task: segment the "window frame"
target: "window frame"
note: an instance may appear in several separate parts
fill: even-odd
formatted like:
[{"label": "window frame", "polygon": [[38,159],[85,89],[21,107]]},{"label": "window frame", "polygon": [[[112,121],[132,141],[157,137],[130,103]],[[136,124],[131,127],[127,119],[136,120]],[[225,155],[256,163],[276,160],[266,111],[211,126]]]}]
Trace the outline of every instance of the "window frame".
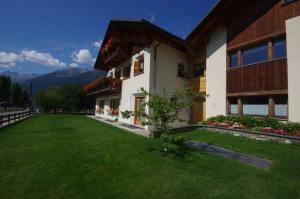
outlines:
[{"label": "window frame", "polygon": [[[200,63],[197,63],[193,65],[193,78],[198,78],[207,76],[206,75],[206,71],[205,73],[206,69],[206,63],[204,62]],[[196,75],[196,66],[200,66],[200,70],[203,71],[198,75]]]},{"label": "window frame", "polygon": [[[261,42],[261,43],[251,46],[244,48],[241,50],[242,61],[241,62],[241,66],[253,65],[259,63],[265,62],[269,60],[268,49],[269,49],[268,42]],[[262,48],[260,47],[264,47],[266,51],[265,54],[266,52],[266,59],[264,60],[257,60],[247,63],[245,63],[245,53],[246,51],[250,51],[252,50]]]},{"label": "window frame", "polygon": [[[134,63],[134,76],[137,76],[144,73],[145,69],[144,54],[141,55],[137,57],[135,62]],[[144,67],[141,67],[142,66]]]},{"label": "window frame", "polygon": [[[186,66],[185,64],[180,62],[180,63],[177,64],[177,76],[182,78],[186,78],[187,75]],[[182,70],[180,70],[180,67],[182,67]]]},{"label": "window frame", "polygon": [[[281,35],[277,35],[270,38],[265,38],[259,41],[252,42],[252,44],[249,44],[242,46],[235,47],[227,51],[227,69],[230,70],[239,68],[247,66],[257,65],[257,64],[269,62],[287,58],[287,50],[286,35],[284,34],[279,34]],[[244,53],[243,53],[245,50],[246,49],[252,48],[256,46],[262,46],[264,45],[262,44],[267,45],[267,51],[268,59],[264,61],[260,61],[248,64],[243,64],[244,62]],[[275,53],[274,44],[277,40],[284,40],[285,42],[285,48],[286,55],[285,57],[275,58],[274,53]],[[233,53],[237,53],[237,59],[238,65],[234,67],[231,67],[231,57],[230,59],[231,54],[235,54]]]},{"label": "window frame", "polygon": [[[131,65],[127,65],[129,66],[125,66],[123,69],[123,80],[128,79],[130,78],[131,74]],[[127,73],[129,74],[126,74]]]}]

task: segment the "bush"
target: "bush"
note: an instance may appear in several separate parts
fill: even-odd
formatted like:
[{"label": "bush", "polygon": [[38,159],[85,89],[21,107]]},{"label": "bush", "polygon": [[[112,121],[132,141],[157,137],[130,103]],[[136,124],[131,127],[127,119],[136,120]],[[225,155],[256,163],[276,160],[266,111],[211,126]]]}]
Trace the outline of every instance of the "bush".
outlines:
[{"label": "bush", "polygon": [[170,143],[175,144],[182,146],[183,146],[183,145],[185,141],[186,140],[182,137],[180,136],[178,137],[171,137],[170,139]]},{"label": "bush", "polygon": [[300,123],[296,123],[288,122],[289,123],[282,124],[282,127],[281,128],[288,132],[293,132],[300,131]]},{"label": "bush", "polygon": [[290,122],[287,123],[281,122],[275,119],[266,117],[264,118],[259,118],[248,116],[218,116],[207,119],[206,125],[208,123],[225,123],[231,126],[235,124],[240,124],[245,126],[248,128],[265,128],[270,127],[273,129],[280,129],[284,130],[288,132],[299,132],[300,130],[300,123],[296,123]]}]

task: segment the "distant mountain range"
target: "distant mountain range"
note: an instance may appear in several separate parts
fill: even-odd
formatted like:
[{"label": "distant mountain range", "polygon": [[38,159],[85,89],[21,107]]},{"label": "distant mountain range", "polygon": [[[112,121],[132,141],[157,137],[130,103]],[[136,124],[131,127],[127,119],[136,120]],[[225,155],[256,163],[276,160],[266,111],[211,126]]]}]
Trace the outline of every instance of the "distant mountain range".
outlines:
[{"label": "distant mountain range", "polygon": [[13,82],[20,82],[28,80],[35,78],[39,76],[39,74],[20,74],[16,72],[6,71],[1,73],[0,74],[2,76],[9,76]]},{"label": "distant mountain range", "polygon": [[106,75],[106,72],[102,71],[91,70],[80,68],[69,68],[67,69],[59,70],[54,72],[42,75],[34,74],[29,75],[25,75],[19,74],[15,72],[8,72],[8,71],[0,74],[1,75],[5,75],[10,76],[13,81],[21,84],[23,88],[27,89],[28,91],[30,88],[30,83],[32,82],[33,93],[35,93],[43,89],[46,89],[52,87],[59,86],[65,84],[78,84],[83,85],[87,84],[100,77]]}]

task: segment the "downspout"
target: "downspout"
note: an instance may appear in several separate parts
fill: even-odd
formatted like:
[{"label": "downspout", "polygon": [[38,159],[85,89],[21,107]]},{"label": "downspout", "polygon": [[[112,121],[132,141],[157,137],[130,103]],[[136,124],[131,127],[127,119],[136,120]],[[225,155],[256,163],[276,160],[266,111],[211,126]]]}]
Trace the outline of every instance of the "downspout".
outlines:
[{"label": "downspout", "polygon": [[162,43],[158,42],[156,46],[155,44],[154,51],[154,91],[156,88],[156,78],[157,80],[156,76],[157,64],[157,49],[160,45]]}]

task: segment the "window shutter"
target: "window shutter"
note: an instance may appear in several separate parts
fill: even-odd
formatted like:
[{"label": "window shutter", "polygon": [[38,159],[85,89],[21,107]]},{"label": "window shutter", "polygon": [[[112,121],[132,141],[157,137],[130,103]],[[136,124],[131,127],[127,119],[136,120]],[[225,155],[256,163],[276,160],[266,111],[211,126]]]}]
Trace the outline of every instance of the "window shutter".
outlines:
[{"label": "window shutter", "polygon": [[135,62],[134,63],[134,73],[135,75],[139,73],[139,62],[137,61]]}]

